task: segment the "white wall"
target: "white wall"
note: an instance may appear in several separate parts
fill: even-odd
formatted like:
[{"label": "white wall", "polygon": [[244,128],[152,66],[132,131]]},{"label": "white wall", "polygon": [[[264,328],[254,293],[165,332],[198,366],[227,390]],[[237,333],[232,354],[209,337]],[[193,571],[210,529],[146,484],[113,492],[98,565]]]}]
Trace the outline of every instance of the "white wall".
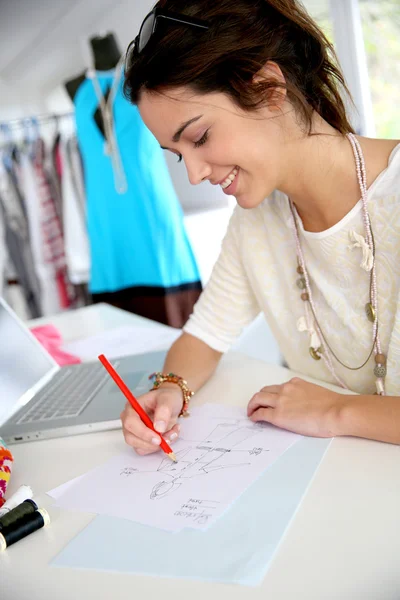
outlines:
[{"label": "white wall", "polygon": [[[28,115],[41,113],[46,110],[46,104],[38,91],[30,93],[28,98],[25,98],[26,94],[23,89],[17,85],[5,81],[0,78],[0,122],[22,117]],[[1,49],[1,41],[0,43],[0,51]]]}]

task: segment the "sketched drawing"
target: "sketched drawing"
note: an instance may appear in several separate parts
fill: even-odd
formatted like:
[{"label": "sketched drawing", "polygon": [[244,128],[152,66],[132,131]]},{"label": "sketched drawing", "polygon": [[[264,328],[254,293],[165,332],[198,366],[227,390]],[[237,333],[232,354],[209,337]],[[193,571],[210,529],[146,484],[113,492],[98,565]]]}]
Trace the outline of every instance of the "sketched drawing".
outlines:
[{"label": "sketched drawing", "polygon": [[[257,428],[240,425],[236,423],[218,424],[205,439],[176,453],[178,463],[173,463],[167,458],[162,459],[157,471],[163,474],[164,478],[152,487],[150,499],[160,499],[179,489],[186,480],[196,477],[203,476],[222,469],[241,467],[251,464],[250,461],[233,464],[224,460],[227,454],[232,452],[237,445],[257,434]],[[257,454],[260,449],[256,448],[248,452],[248,454]]]}]

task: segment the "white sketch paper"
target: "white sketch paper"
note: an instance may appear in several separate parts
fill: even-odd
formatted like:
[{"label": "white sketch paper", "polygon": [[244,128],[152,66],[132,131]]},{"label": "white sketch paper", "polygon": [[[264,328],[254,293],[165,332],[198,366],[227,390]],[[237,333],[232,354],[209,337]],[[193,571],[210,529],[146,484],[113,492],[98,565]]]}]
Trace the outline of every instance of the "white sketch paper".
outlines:
[{"label": "white sketch paper", "polygon": [[185,527],[205,529],[226,510],[229,506],[254,480],[301,436],[275,428],[265,423],[253,423],[247,419],[243,409],[228,407],[227,416],[223,418],[221,406],[216,413],[218,417],[212,417],[212,409],[208,406],[203,413],[199,407],[191,418],[182,422],[180,438],[173,448],[179,462],[173,463],[163,452],[141,458],[129,449],[81,478],[57,499],[57,506],[120,517],[171,531],[177,531]]}]

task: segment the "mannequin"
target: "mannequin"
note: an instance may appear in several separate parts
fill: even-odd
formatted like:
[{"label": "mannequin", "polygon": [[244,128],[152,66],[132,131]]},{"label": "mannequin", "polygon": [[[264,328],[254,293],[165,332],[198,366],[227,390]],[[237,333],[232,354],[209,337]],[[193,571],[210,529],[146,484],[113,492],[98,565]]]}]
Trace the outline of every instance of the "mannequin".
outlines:
[{"label": "mannequin", "polygon": [[[89,39],[93,61],[93,67],[98,71],[108,71],[115,68],[119,61],[121,56],[121,52],[117,41],[114,34],[110,32],[103,36],[94,36]],[[86,71],[75,78],[66,82],[65,87],[69,96],[73,100],[77,91],[86,78]],[[104,136],[104,126],[100,110],[98,109],[95,114],[95,120],[97,125]],[[110,89],[105,92],[105,99],[108,100]]]},{"label": "mannequin", "polygon": [[89,288],[94,302],[105,302],[156,321],[181,328],[189,317],[202,289],[198,268],[184,225],[182,211],[161,149],[157,141],[144,124],[137,108],[129,103],[122,94],[123,74],[117,67],[122,54],[113,33],[103,36],[92,37],[89,41],[93,58],[90,70],[65,83],[66,90],[74,103],[77,138],[84,167],[87,210],[87,224],[91,258],[91,268]]}]

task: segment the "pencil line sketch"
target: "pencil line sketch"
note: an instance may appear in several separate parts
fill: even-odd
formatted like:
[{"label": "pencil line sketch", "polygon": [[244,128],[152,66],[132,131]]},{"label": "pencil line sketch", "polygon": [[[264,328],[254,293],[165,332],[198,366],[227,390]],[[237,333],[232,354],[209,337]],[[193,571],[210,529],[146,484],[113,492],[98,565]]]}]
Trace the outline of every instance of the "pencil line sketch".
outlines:
[{"label": "pencil line sketch", "polygon": [[[217,424],[206,438],[180,451],[176,452],[178,463],[172,463],[169,458],[162,459],[157,471],[163,474],[163,479],[154,485],[150,493],[150,500],[159,500],[176,491],[188,480],[209,474],[219,470],[245,467],[251,464],[251,460],[239,460],[244,453],[250,456],[257,455],[266,450],[258,447],[247,450],[235,449],[238,445],[259,433],[259,428],[254,426],[243,426],[236,422]],[[226,461],[227,455],[234,453],[239,462]]]}]

